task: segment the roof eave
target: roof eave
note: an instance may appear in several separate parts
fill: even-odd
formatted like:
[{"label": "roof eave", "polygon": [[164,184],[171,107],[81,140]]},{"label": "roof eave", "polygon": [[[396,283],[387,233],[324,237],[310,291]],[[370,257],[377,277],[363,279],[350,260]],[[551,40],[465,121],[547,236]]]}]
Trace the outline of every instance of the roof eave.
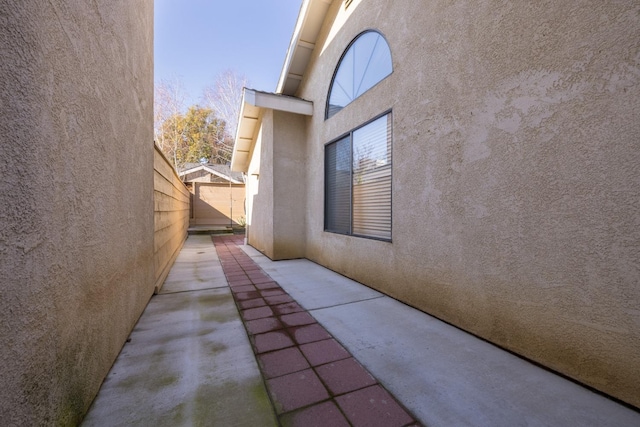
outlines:
[{"label": "roof eave", "polygon": [[[330,7],[334,0],[304,0],[292,36],[276,90],[276,94],[295,96],[309,63],[325,18]],[[292,100],[274,99],[279,95],[245,89],[243,94],[240,114],[231,163],[231,171],[247,172],[252,150],[255,145],[263,108],[268,108],[300,114],[311,115],[313,107],[311,102],[295,98]]]},{"label": "roof eave", "polygon": [[255,145],[263,111],[265,109],[269,109],[303,115],[310,116],[313,114],[313,102],[289,96],[282,95],[258,91],[252,89],[244,88],[243,93],[239,120],[235,140],[231,162],[231,170],[239,172],[247,172],[251,153]]},{"label": "roof eave", "polygon": [[311,58],[312,53],[315,48],[318,37],[328,11],[334,0],[304,0],[302,4],[301,8],[287,53],[276,91],[278,93],[289,95],[295,95],[301,82]]}]

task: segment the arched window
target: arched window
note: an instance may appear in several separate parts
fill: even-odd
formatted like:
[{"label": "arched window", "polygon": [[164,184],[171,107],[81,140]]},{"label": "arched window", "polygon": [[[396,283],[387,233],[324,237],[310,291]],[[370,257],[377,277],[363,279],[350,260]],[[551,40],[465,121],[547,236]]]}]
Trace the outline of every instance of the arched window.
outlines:
[{"label": "arched window", "polygon": [[341,58],[333,78],[330,88],[325,116],[328,119],[369,89],[392,73],[392,62],[390,49],[384,37],[376,31],[365,31],[355,38]]}]

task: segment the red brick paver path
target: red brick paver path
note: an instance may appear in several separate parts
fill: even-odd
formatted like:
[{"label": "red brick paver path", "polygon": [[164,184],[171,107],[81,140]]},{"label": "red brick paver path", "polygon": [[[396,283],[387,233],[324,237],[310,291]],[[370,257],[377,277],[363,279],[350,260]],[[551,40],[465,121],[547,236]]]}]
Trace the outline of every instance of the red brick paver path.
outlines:
[{"label": "red brick paver path", "polygon": [[284,426],[385,426],[415,426],[419,425],[414,419],[370,373],[303,308],[274,281],[247,255],[237,246],[243,243],[243,236],[214,236],[213,241],[225,274],[248,334],[280,422]]}]

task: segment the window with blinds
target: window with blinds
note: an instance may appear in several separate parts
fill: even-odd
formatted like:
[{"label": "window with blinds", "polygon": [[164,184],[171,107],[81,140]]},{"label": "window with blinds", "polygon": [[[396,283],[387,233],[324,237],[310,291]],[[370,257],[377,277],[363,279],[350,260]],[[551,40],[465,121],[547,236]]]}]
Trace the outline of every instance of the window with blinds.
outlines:
[{"label": "window with blinds", "polygon": [[325,150],[325,230],[345,234],[351,234],[351,224],[350,220],[351,214],[351,148],[350,137],[346,137],[328,145]]},{"label": "window with blinds", "polygon": [[392,159],[391,114],[388,113],[354,130],[347,135],[325,147],[325,230],[338,233],[387,240],[391,240]]}]

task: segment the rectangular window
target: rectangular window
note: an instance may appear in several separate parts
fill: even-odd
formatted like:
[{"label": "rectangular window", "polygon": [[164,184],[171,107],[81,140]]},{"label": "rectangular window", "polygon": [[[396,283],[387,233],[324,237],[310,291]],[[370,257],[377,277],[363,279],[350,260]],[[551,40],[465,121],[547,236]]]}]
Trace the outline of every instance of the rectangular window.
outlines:
[{"label": "rectangular window", "polygon": [[391,114],[388,113],[354,130],[340,139],[326,145],[325,150],[325,231],[386,240],[391,240],[391,181],[392,177],[391,122]]}]

